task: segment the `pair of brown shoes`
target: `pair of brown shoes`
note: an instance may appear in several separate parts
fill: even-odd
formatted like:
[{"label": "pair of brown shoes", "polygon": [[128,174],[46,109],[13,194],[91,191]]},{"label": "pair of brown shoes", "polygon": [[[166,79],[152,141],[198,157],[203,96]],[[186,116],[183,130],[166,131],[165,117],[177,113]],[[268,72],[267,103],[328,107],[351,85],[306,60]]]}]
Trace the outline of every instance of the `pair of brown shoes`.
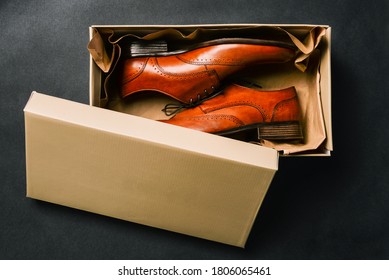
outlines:
[{"label": "pair of brown shoes", "polygon": [[122,63],[122,75],[119,82],[120,88],[120,95],[124,97],[144,91],[156,91],[176,99],[183,105],[177,108],[190,108],[180,111],[170,119],[162,122],[225,136],[231,136],[237,133],[255,131],[259,138],[273,140],[287,140],[303,138],[300,122],[300,109],[296,92],[293,87],[274,91],[265,91],[236,84],[231,84],[223,88],[223,82],[232,75],[250,66],[261,64],[287,62],[295,56],[295,50],[290,46],[284,43],[251,39],[221,39],[203,43],[195,48],[169,52],[144,54],[126,59]]}]

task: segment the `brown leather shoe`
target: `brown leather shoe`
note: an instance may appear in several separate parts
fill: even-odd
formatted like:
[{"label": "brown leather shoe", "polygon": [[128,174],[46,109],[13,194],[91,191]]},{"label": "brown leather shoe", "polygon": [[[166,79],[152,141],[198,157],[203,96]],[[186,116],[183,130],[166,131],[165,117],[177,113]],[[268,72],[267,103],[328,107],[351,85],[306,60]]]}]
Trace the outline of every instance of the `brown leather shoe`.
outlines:
[{"label": "brown leather shoe", "polygon": [[303,139],[303,136],[300,124],[300,109],[295,88],[292,87],[280,90],[268,91],[259,90],[242,86],[236,84],[232,84],[226,88],[218,95],[213,98],[206,101],[196,107],[188,109],[177,114],[169,120],[162,120],[162,122],[206,132],[235,138],[234,134],[252,132],[260,139],[279,140]]},{"label": "brown leather shoe", "polygon": [[118,81],[120,86],[119,93],[122,97],[125,97],[138,92],[151,91],[156,91],[169,96],[185,104],[190,104],[207,97],[213,93],[219,88],[222,81],[231,75],[249,66],[268,63],[279,63],[289,61],[295,54],[295,50],[285,44],[257,40],[258,45],[253,42],[257,41],[252,39],[250,41],[240,41],[246,43],[224,43],[202,47],[182,53],[172,55],[160,56],[151,56],[135,57],[126,59],[122,62],[121,69],[122,74]]}]

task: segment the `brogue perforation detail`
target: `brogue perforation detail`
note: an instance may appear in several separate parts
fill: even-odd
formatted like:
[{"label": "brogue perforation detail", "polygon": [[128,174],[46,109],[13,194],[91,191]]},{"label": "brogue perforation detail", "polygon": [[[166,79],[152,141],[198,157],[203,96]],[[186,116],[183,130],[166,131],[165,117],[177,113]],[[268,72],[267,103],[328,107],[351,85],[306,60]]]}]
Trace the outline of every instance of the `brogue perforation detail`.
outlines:
[{"label": "brogue perforation detail", "polygon": [[297,101],[297,96],[296,96],[292,97],[292,98],[280,101],[274,108],[271,119],[272,122],[274,118],[275,117],[277,112],[281,110],[282,110],[282,108],[290,103],[295,101],[296,99]]},{"label": "brogue perforation detail", "polygon": [[200,78],[206,76],[210,77],[211,76],[215,75],[214,71],[210,70],[198,71],[198,72],[186,74],[187,73],[179,73],[169,72],[164,69],[158,62],[157,58],[154,58],[153,63],[153,68],[155,72],[161,76],[177,79],[175,80],[184,80],[194,78]]},{"label": "brogue perforation detail", "polygon": [[129,74],[125,76],[127,77],[126,78],[123,83],[127,83],[131,81],[141,74],[144,70],[146,66],[149,59],[148,57],[141,62],[139,62],[139,66],[135,67],[134,67],[131,71],[125,72]]},{"label": "brogue perforation detail", "polygon": [[210,112],[223,109],[228,107],[243,106],[248,106],[253,107],[258,110],[261,114],[264,120],[268,120],[270,117],[266,112],[266,110],[261,106],[249,101],[236,101],[232,102],[225,103],[221,106],[216,106],[209,108],[203,111],[207,112]]},{"label": "brogue perforation detail", "polygon": [[243,64],[239,61],[234,60],[236,59],[220,58],[203,58],[187,59],[182,56],[178,56],[176,57],[185,63],[195,65],[214,65],[233,66],[239,66]]}]

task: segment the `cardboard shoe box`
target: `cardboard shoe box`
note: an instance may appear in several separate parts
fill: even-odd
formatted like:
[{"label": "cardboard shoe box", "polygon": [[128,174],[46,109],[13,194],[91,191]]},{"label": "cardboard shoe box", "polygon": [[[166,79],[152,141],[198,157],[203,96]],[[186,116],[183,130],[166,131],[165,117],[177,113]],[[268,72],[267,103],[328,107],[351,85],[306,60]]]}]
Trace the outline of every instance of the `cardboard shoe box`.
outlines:
[{"label": "cardboard shoe box", "polygon": [[[330,155],[332,148],[331,123],[330,44],[330,26],[320,26],[321,35],[318,43],[308,39],[316,34],[319,26],[305,25],[193,25],[189,26],[91,26],[90,31],[91,41],[102,42],[101,49],[91,47],[90,80],[90,106],[34,92],[25,108],[27,193],[29,197],[146,225],[237,246],[244,247],[250,231],[269,186],[277,170],[279,155],[319,156]],[[104,82],[114,61],[114,49],[105,40],[114,34],[134,34],[143,36],[169,29],[179,30],[180,34],[194,34],[198,29],[215,32],[252,27],[281,28],[300,45],[302,55],[294,62],[293,67],[298,68],[296,74],[301,84],[297,88],[303,95],[313,90],[315,98],[309,101],[300,95],[304,116],[320,116],[305,125],[306,131],[312,124],[323,128],[318,134],[306,135],[308,142],[318,139],[316,146],[305,146],[303,152],[301,145],[269,143],[248,143],[158,122],[141,114],[131,114],[143,106],[111,103],[104,87]],[[318,62],[310,71],[306,60],[315,61],[315,56]],[[313,113],[310,105],[313,101],[317,103]],[[292,79],[282,77],[282,83],[286,83]],[[314,54],[314,49],[320,50],[319,54]],[[271,82],[271,77],[262,83]]]}]

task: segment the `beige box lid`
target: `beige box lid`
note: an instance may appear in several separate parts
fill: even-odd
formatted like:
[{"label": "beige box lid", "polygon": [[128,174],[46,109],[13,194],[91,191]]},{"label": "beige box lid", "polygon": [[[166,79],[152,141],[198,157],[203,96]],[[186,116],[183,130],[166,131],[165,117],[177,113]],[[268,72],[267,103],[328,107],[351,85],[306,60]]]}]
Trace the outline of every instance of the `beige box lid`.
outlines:
[{"label": "beige box lid", "polygon": [[278,154],[276,150],[154,121],[33,92],[25,108],[27,196],[33,198],[138,223],[207,239],[242,247],[244,246],[258,211],[278,166]]}]

